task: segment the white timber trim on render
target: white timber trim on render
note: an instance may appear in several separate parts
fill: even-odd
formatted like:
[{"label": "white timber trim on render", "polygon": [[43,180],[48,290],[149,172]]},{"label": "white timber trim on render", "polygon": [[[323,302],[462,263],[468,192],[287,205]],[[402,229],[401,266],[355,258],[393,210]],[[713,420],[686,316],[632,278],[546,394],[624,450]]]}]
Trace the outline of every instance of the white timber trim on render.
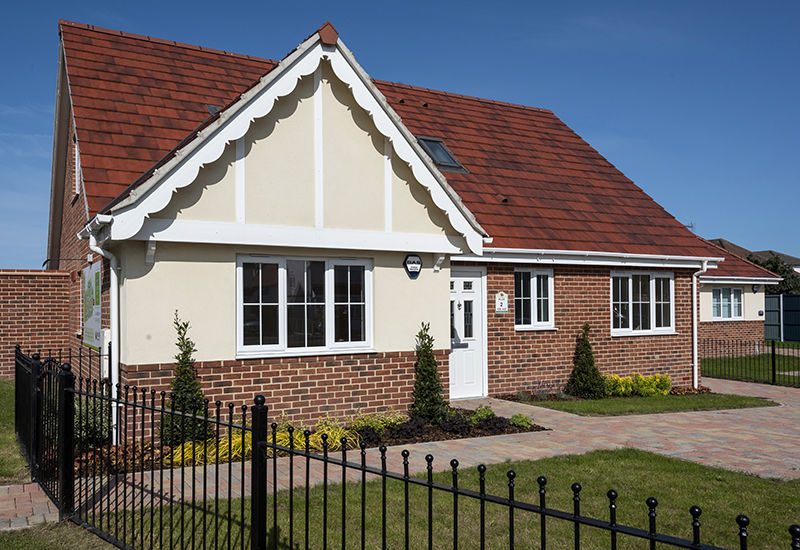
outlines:
[{"label": "white timber trim on render", "polygon": [[392,146],[389,138],[384,138],[384,209],[385,231],[391,234],[393,226],[392,213],[393,209],[392,194],[393,189],[392,182],[393,177],[392,162]]},{"label": "white timber trim on render", "polygon": [[541,250],[517,249],[484,248],[482,256],[466,254],[450,258],[452,262],[467,261],[474,261],[486,263],[508,263],[552,265],[558,264],[565,265],[586,265],[609,266],[629,268],[651,267],[676,269],[697,267],[705,260],[710,268],[716,268],[718,262],[722,262],[725,258],[681,256],[609,253],[588,251]]},{"label": "white timber trim on render", "polygon": [[[417,143],[413,135],[408,131],[349,51],[340,40],[333,46],[323,45],[317,32],[284,59],[252,88],[241,95],[240,99],[226,108],[168,161],[154,172],[152,176],[111,209],[114,220],[111,231],[111,239],[115,241],[130,239],[139,234],[148,216],[166,207],[175,191],[194,182],[201,167],[219,159],[228,143],[244,137],[254,120],[268,115],[278,99],[292,93],[301,79],[318,71],[323,60],[329,61],[336,76],[350,88],[358,105],[368,113],[379,132],[392,143],[393,154],[408,165],[417,181],[427,189],[434,203],[445,214],[453,228],[466,240],[466,250],[461,248],[460,253],[469,252],[479,257],[482,253],[485,232]],[[321,158],[315,168],[321,171]],[[314,200],[321,201],[321,191]],[[321,156],[321,147],[314,153]],[[321,108],[315,111],[321,117]],[[321,215],[315,221],[321,223]]]},{"label": "white timber trim on render", "polygon": [[236,140],[235,175],[235,196],[236,222],[243,225],[246,221],[246,202],[245,198],[246,192],[245,167],[245,147],[244,138],[242,137]]},{"label": "white timber trim on render", "polygon": [[457,253],[462,249],[460,237],[406,233],[386,233],[382,231],[371,231],[324,229],[283,226],[275,226],[183,220],[153,219],[146,220],[141,229],[131,240],[237,245],[278,246],[308,248],[361,250],[376,250],[405,252],[412,250],[421,253]]},{"label": "white timber trim on render", "polygon": [[319,65],[314,72],[314,159],[315,165],[314,169],[315,187],[315,227],[321,230],[324,226],[324,190],[323,153],[323,103],[321,83],[322,79],[322,69]]}]

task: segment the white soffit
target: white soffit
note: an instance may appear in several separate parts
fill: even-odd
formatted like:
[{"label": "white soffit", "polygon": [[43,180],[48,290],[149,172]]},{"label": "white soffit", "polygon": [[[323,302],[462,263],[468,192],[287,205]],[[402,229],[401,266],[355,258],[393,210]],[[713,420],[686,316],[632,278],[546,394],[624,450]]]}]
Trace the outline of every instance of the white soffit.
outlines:
[{"label": "white soffit", "polygon": [[715,276],[701,275],[699,279],[701,283],[722,284],[753,284],[776,285],[780,283],[783,279],[778,277],[774,278],[735,277],[727,276]]},{"label": "white soffit", "polygon": [[435,205],[443,211],[452,225],[465,239],[470,252],[478,256],[482,254],[484,232],[457,195],[422,152],[412,136],[340,40],[333,46],[323,45],[317,33],[283,60],[254,87],[243,94],[240,100],[220,113],[220,117],[198,133],[196,137],[147,180],[111,210],[114,219],[110,238],[115,241],[133,238],[139,234],[148,216],[165,208],[176,190],[190,185],[196,178],[201,167],[219,159],[226,145],[244,137],[254,120],[268,115],[277,100],[292,93],[301,79],[315,72],[323,60],[329,61],[337,77],[350,88],[358,105],[368,113],[379,132],[391,142],[398,157],[409,165],[416,180],[427,189]]},{"label": "white soffit", "polygon": [[484,253],[482,257],[469,254],[457,256],[450,259],[455,262],[462,261],[471,261],[497,263],[537,264],[542,266],[553,265],[584,265],[613,266],[627,268],[696,268],[706,261],[709,269],[717,269],[717,263],[724,261],[724,258],[657,255],[613,253],[590,251],[542,250],[516,249],[484,248]]}]

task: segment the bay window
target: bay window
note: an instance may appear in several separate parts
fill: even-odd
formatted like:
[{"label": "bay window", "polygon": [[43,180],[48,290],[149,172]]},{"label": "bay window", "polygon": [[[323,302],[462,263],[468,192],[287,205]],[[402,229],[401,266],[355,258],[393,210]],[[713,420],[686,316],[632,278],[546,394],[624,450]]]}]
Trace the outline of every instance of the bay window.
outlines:
[{"label": "bay window", "polygon": [[306,354],[339,350],[369,350],[371,346],[370,336],[371,266],[367,260],[339,259],[312,259],[241,256],[237,262],[237,357],[293,353]]},{"label": "bay window", "polygon": [[611,335],[660,333],[659,332],[674,332],[674,281],[672,273],[659,273],[611,272]]}]

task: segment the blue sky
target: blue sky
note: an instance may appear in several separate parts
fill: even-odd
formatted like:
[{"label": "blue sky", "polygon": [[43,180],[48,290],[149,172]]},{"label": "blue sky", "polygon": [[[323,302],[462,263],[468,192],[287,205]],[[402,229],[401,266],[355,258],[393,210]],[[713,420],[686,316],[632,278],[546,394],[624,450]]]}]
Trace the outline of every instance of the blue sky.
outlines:
[{"label": "blue sky", "polygon": [[772,249],[800,257],[800,55],[800,1],[780,0],[759,3],[739,1],[617,1],[421,2],[414,0],[393,3],[305,0],[301,2],[170,2],[143,0],[136,2],[21,2],[5,9],[0,29],[0,268],[39,268],[45,261],[58,46],[57,21],[61,19],[279,60],[329,19],[366,71],[376,78],[550,109],[685,225],[694,223],[696,233],[707,238],[721,237],[753,250]]}]

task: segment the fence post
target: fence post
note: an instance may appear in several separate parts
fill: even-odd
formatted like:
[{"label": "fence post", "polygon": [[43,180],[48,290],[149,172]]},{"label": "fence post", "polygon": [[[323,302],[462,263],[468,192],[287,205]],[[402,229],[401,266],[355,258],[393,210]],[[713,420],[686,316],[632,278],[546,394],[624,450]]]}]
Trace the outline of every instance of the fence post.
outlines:
[{"label": "fence post", "polygon": [[75,378],[71,371],[70,363],[64,363],[59,374],[59,408],[58,431],[58,450],[59,516],[61,520],[72,515],[74,507],[74,393],[73,393]]},{"label": "fence post", "polygon": [[[251,550],[267,550],[267,468],[266,453],[262,453],[259,444],[263,442],[267,442],[269,437],[268,408],[265,404],[265,397],[258,394],[254,399],[255,404],[251,410],[252,429],[251,512]],[[273,537],[277,537],[278,533],[273,533]]]},{"label": "fence post", "polygon": [[42,365],[40,361],[40,354],[35,353],[32,355],[31,370],[31,395],[29,396],[31,409],[30,414],[32,428],[30,431],[30,448],[29,446],[31,473],[32,481],[37,481],[38,475],[38,467],[41,453],[39,448],[42,436],[42,404],[41,375]]},{"label": "fence post", "polygon": [[776,383],[776,348],[775,341],[774,338],[771,342],[771,356],[772,378],[772,384],[775,385]]}]

